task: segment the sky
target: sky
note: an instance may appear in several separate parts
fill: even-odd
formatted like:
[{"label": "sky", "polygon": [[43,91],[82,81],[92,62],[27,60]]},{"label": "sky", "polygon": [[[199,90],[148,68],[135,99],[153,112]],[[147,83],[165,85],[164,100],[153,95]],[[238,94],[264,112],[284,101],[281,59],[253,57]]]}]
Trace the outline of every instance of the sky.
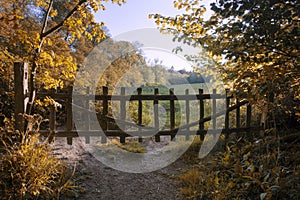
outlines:
[{"label": "sky", "polygon": [[[132,31],[137,29],[152,28],[156,29],[157,27],[153,19],[149,19],[148,16],[150,14],[161,14],[165,16],[174,16],[183,12],[173,7],[174,0],[127,0],[127,2],[121,6],[109,2],[104,4],[107,10],[97,12],[95,15],[96,20],[99,22],[104,22],[109,30],[109,32],[113,38],[117,37],[128,31]],[[187,61],[181,56],[176,55],[169,49],[161,51],[161,50],[153,48],[151,49],[143,50],[147,59],[153,60],[157,58],[161,61],[163,65],[169,68],[173,66],[175,70],[179,70],[184,68],[187,70],[192,70],[191,66],[192,64]],[[209,8],[209,5],[212,0],[211,0],[201,2]],[[210,13],[208,11],[207,15],[208,17]]]}]

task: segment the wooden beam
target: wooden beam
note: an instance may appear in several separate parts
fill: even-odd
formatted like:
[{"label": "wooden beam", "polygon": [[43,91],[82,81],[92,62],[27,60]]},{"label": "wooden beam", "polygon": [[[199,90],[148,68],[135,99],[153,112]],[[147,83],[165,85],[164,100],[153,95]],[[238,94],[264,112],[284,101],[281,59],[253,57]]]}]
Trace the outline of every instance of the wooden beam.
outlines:
[{"label": "wooden beam", "polygon": [[[154,98],[153,102],[154,110],[154,123],[155,131],[158,131],[159,129],[159,112],[158,108],[159,104],[158,103],[158,99]],[[159,90],[160,89],[156,88],[154,90],[154,96],[158,96],[159,92]],[[156,142],[160,142],[160,137],[159,135],[155,135],[155,140]]]}]

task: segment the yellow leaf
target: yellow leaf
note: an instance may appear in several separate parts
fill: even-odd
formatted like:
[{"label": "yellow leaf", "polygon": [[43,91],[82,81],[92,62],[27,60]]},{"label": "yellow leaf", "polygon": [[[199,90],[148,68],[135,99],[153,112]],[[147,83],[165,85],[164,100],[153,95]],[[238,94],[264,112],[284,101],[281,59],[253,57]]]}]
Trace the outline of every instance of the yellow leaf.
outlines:
[{"label": "yellow leaf", "polygon": [[215,184],[219,184],[219,180],[217,176],[216,176],[214,180],[214,182]]},{"label": "yellow leaf", "polygon": [[174,7],[177,8],[178,6],[178,2],[174,2]]},{"label": "yellow leaf", "polygon": [[57,14],[57,10],[51,10],[49,16],[51,17],[55,17]]}]

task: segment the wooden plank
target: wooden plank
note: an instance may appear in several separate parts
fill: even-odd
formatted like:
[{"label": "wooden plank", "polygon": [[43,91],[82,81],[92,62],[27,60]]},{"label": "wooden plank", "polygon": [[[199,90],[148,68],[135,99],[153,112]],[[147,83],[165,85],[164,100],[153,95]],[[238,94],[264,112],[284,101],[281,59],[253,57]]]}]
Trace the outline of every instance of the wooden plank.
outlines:
[{"label": "wooden plank", "polygon": [[[216,130],[216,118],[225,114],[225,131],[226,134],[236,131],[237,132],[242,131],[247,129],[240,127],[240,106],[247,104],[249,102],[245,100],[242,101],[236,100],[236,105],[230,107],[230,98],[233,97],[228,95],[228,91],[226,91],[226,95],[220,95],[213,91],[209,98],[206,97],[207,94],[203,94],[203,90],[199,89],[199,95],[189,95],[189,91],[186,90],[185,97],[181,97],[185,100],[186,106],[186,124],[178,128],[175,128],[175,101],[180,100],[182,98],[175,95],[170,89],[169,95],[159,95],[158,87],[154,91],[154,95],[142,95],[142,89],[138,90],[138,94],[136,95],[138,102],[138,124],[126,121],[126,101],[134,100],[131,96],[125,95],[125,88],[121,90],[121,95],[117,95],[117,99],[113,94],[114,100],[120,99],[120,103],[121,115],[120,119],[112,119],[119,122],[123,130],[107,130],[107,120],[113,120],[107,116],[108,112],[108,101],[112,99],[112,95],[108,95],[108,88],[105,88],[101,97],[103,104],[103,110],[101,120],[101,126],[103,130],[108,136],[119,135],[121,141],[123,137],[125,143],[125,138],[131,136],[131,133],[140,134],[146,134],[153,135],[153,132],[158,132],[155,136],[155,141],[160,142],[160,135],[170,135],[173,139],[179,129],[189,134],[196,131],[190,131],[190,127],[199,125],[199,129],[196,133],[201,135],[202,140],[207,130],[204,130],[204,123],[211,120],[213,124],[212,128]],[[163,130],[159,131],[159,113],[158,104],[160,100],[166,100],[170,101],[170,130]],[[154,127],[142,126],[142,107],[144,98],[146,100],[153,100],[154,108]],[[200,108],[200,119],[195,122],[190,123],[190,107],[189,103],[190,99],[194,100],[198,99]],[[212,116],[204,117],[204,100],[207,99],[212,99],[213,105],[213,109]],[[226,98],[226,111],[217,113],[216,110],[216,99],[222,96]],[[70,126],[70,117],[72,120],[72,106],[66,106],[67,110],[67,129],[66,133],[74,133],[72,122]],[[235,110],[236,110],[236,128],[229,128],[229,112]],[[246,126],[251,128],[251,106],[247,105],[247,117]],[[69,95],[67,95],[66,101],[67,101],[66,105],[72,103],[71,95],[71,90]],[[84,130],[87,132],[86,139],[97,132],[89,133],[89,126]],[[73,135],[65,135],[68,139],[68,143],[72,144],[72,139]],[[125,129],[131,126],[132,127],[138,127],[138,130],[133,131]],[[87,92],[86,98],[89,99],[92,95]],[[89,110],[87,110],[87,115],[91,114]],[[105,138],[106,143],[106,136],[101,138]],[[186,135],[187,138],[190,135]],[[82,130],[78,132],[84,131]]]},{"label": "wooden plank", "polygon": [[[239,129],[240,127],[240,106],[237,106],[236,111],[236,128]],[[236,94],[236,105],[240,105],[239,104],[238,91]]]},{"label": "wooden plank", "polygon": [[120,101],[121,99],[125,99],[127,101],[146,100],[152,101],[157,100],[167,100],[165,101],[174,100],[188,100],[213,99],[211,98],[220,99],[224,99],[226,98],[224,94],[211,94],[191,95],[187,95],[189,96],[183,95],[174,95],[172,98],[170,95],[162,94],[158,95],[148,94],[144,94],[142,95],[127,95],[123,96],[119,95],[108,95],[107,97],[103,97],[103,95],[99,95],[89,96],[88,98],[94,99],[97,100],[103,100],[103,98],[108,98],[108,100],[111,100],[112,99]]},{"label": "wooden plank", "polygon": [[143,124],[139,125],[133,122],[125,120],[123,120],[111,117],[112,116],[106,116],[106,119],[109,123],[109,121],[116,122],[119,124],[121,124],[132,127],[143,129],[148,129],[149,131],[149,129],[153,130],[156,128],[144,125]]},{"label": "wooden plank", "polygon": [[[159,116],[158,103],[158,99],[154,99],[153,101],[154,109],[154,123],[155,131],[158,131],[159,129]],[[160,89],[156,88],[154,90],[154,95],[157,96],[158,96],[159,92],[159,90]],[[155,135],[155,140],[156,142],[160,142],[160,137],[159,135]]]},{"label": "wooden plank", "polygon": [[[216,116],[216,100],[214,97],[212,100],[213,115],[214,116]],[[213,129],[216,129],[216,118],[218,117],[214,117],[212,120]],[[216,89],[213,89],[213,94],[216,94]]]},{"label": "wooden plank", "polygon": [[[80,137],[84,135],[92,137],[99,137],[101,136],[100,132],[102,131],[100,130],[91,130],[87,132],[88,131],[82,130],[83,131],[78,130],[78,131],[74,130],[70,132],[69,131],[61,130],[57,130],[56,133],[56,137]],[[183,130],[177,133],[177,135],[195,135],[195,134],[199,135],[203,134],[205,135],[207,131],[218,133],[225,133],[225,129],[218,129],[212,130],[214,129],[210,129],[208,130],[199,130],[196,132],[193,130]],[[108,130],[107,132],[107,136],[114,137],[118,137],[122,136],[125,137],[129,137],[132,135],[137,134],[140,132],[138,130],[134,131],[130,130],[123,132],[120,130]],[[254,131],[264,129],[261,127],[242,127],[238,129],[234,128],[230,128],[229,131],[230,133],[235,132],[247,132],[250,130],[249,129]],[[162,136],[168,136],[172,135],[175,131],[165,130],[161,130],[157,132],[157,135]],[[48,136],[49,132],[49,130],[40,131],[40,134],[44,136]],[[150,136],[154,133],[150,131],[141,132],[145,135],[148,135]]]},{"label": "wooden plank", "polygon": [[[204,118],[190,123],[185,125],[183,125],[179,127],[174,129],[174,131],[178,131],[180,128],[180,130],[182,129],[186,129],[188,127],[192,127],[200,124],[211,120],[214,117],[218,117],[223,115],[227,112],[226,111],[222,111],[215,114],[217,115],[214,116],[209,116]],[[244,100],[240,102],[238,103],[240,104],[232,106],[228,108],[228,110],[229,112],[236,109],[237,106],[241,106],[246,104],[249,102],[246,100]]]},{"label": "wooden plank", "polygon": [[[175,106],[174,99],[173,99],[171,100],[170,101],[170,130],[173,130],[175,127]],[[174,96],[174,88],[170,88],[169,92],[170,96]],[[176,140],[175,139],[175,135],[172,135],[171,138],[172,141]]]},{"label": "wooden plank", "polygon": [[[190,100],[211,99],[224,99],[227,97],[223,94],[209,94],[195,95],[191,94],[187,95],[175,95],[172,97],[169,95],[163,95],[165,94],[157,95],[150,94],[136,95],[127,95],[123,96],[119,95],[106,95],[100,94],[102,95],[98,95],[88,94],[90,95],[84,94],[86,95],[80,94],[73,94],[74,97],[79,98],[84,98],[90,100],[96,100],[100,101],[107,100],[114,100],[121,101],[119,100],[124,99],[127,101],[135,101],[140,100],[144,101],[147,100],[151,101],[156,100],[167,100],[165,101],[174,100]],[[71,94],[65,93],[58,93],[48,92],[46,93],[39,93],[38,92],[37,97],[42,98],[49,96],[54,99],[65,99]]]},{"label": "wooden plank", "polygon": [[[125,122],[126,118],[126,100],[125,98],[121,98],[120,103],[120,116],[121,120],[124,120]],[[121,87],[121,96],[124,97],[125,97],[125,87]],[[119,124],[121,130],[124,131],[126,129],[126,125],[124,124]],[[122,136],[120,138],[120,143],[125,143],[126,138]]]},{"label": "wooden plank", "polygon": [[[247,115],[246,120],[246,127],[251,127],[251,116],[252,108],[250,103],[248,103],[246,110],[246,117]],[[249,132],[247,133],[250,133],[250,129]]]},{"label": "wooden plank", "polygon": [[247,106],[247,110],[246,113],[247,111],[247,116],[246,121],[247,119],[246,123],[246,126],[249,127],[251,126],[251,116],[252,108],[250,103],[249,102]]},{"label": "wooden plank", "polygon": [[50,109],[49,120],[49,126],[50,132],[48,138],[48,142],[51,143],[53,142],[56,128],[56,109],[55,105],[51,105],[49,109]]},{"label": "wooden plank", "polygon": [[[139,131],[143,130],[141,129],[142,121],[143,120],[142,117],[143,109],[143,105],[142,100],[138,100],[138,119]],[[137,91],[138,95],[142,95],[142,88],[137,88]],[[142,142],[143,140],[141,136],[139,136],[138,139],[139,142]]]},{"label": "wooden plank", "polygon": [[[189,100],[186,100],[185,103],[186,108],[185,112],[186,116],[186,124],[189,124],[190,122],[190,104]],[[189,89],[186,89],[185,91],[185,95],[189,95]],[[189,135],[186,135],[186,140],[189,140],[190,139]],[[187,131],[191,130],[189,129],[191,128],[187,127]]]},{"label": "wooden plank", "polygon": [[104,87],[103,85],[102,89],[103,93],[103,97],[104,97],[102,102],[103,104],[103,110],[102,115],[100,121],[100,125],[103,132],[103,136],[101,138],[101,142],[102,144],[107,143],[107,136],[105,136],[107,129],[107,119],[106,117],[108,113],[108,98],[107,100],[108,92],[108,87]]},{"label": "wooden plank", "polygon": [[[204,122],[200,121],[204,119],[204,100],[202,99],[200,99],[199,109],[200,111],[200,116],[199,125],[199,129],[200,131],[204,130]],[[203,93],[203,89],[199,89],[199,95],[201,96]],[[201,140],[204,140],[204,134],[201,134],[200,137]]]},{"label": "wooden plank", "polygon": [[225,137],[228,138],[229,136],[229,109],[228,111],[230,104],[230,99],[228,95],[229,93],[229,89],[226,89],[226,107],[225,122],[225,128],[226,132],[225,133]]},{"label": "wooden plank", "polygon": [[[71,132],[73,128],[73,121],[72,104],[72,97],[73,96],[69,95],[66,101],[66,108],[67,120],[66,124],[67,132],[68,132],[72,133]],[[72,137],[67,137],[67,144],[72,145]],[[69,94],[72,94],[72,87],[70,87],[68,88]]]},{"label": "wooden plank", "polygon": [[[91,130],[90,129],[90,112],[86,112],[85,110],[84,114],[85,112],[84,118],[85,122],[84,126],[87,131]],[[90,110],[90,106],[89,102],[90,103],[89,99],[85,99],[87,98],[83,99],[85,100],[85,106],[84,106],[87,110],[88,111]],[[90,138],[91,137],[87,136],[85,138],[85,143],[88,144],[90,143]],[[86,89],[86,94],[89,95],[90,93],[90,89],[88,86]]]},{"label": "wooden plank", "polygon": [[19,132],[23,132],[25,128],[25,122],[23,114],[25,113],[25,96],[28,91],[28,88],[26,88],[26,84],[27,84],[28,87],[28,83],[23,82],[26,81],[25,73],[29,73],[24,71],[25,70],[25,66],[26,64],[22,62],[17,62],[15,63],[14,64],[14,91],[15,95],[14,98],[15,106],[14,110],[15,124],[15,129],[21,131]]}]

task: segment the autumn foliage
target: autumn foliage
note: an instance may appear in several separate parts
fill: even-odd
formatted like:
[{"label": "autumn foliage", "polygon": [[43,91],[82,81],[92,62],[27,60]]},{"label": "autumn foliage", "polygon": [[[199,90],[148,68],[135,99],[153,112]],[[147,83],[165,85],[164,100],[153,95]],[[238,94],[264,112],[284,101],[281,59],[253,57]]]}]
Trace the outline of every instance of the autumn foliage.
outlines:
[{"label": "autumn foliage", "polygon": [[[300,94],[299,79],[299,4],[296,0],[286,1],[250,1],[246,0],[238,1],[230,1],[218,0],[214,1],[210,4],[210,8],[206,8],[198,0],[178,0],[174,2],[174,7],[180,10],[185,10],[184,14],[178,15],[174,17],[165,16],[158,14],[153,14],[148,17],[154,17],[155,21],[160,28],[161,32],[173,34],[175,39],[202,49],[202,55],[205,51],[207,56],[199,55],[189,55],[191,59],[200,64],[199,69],[201,73],[216,71],[220,73],[223,80],[231,89],[232,87],[241,92],[245,91],[244,95],[253,102],[266,102],[272,104],[269,109],[281,110],[290,113],[296,113],[298,116]],[[211,9],[213,13],[210,18],[206,20],[203,16],[207,9]],[[214,64],[210,65],[204,62],[205,58],[209,60],[214,60]],[[276,101],[273,100],[275,96]]]}]

